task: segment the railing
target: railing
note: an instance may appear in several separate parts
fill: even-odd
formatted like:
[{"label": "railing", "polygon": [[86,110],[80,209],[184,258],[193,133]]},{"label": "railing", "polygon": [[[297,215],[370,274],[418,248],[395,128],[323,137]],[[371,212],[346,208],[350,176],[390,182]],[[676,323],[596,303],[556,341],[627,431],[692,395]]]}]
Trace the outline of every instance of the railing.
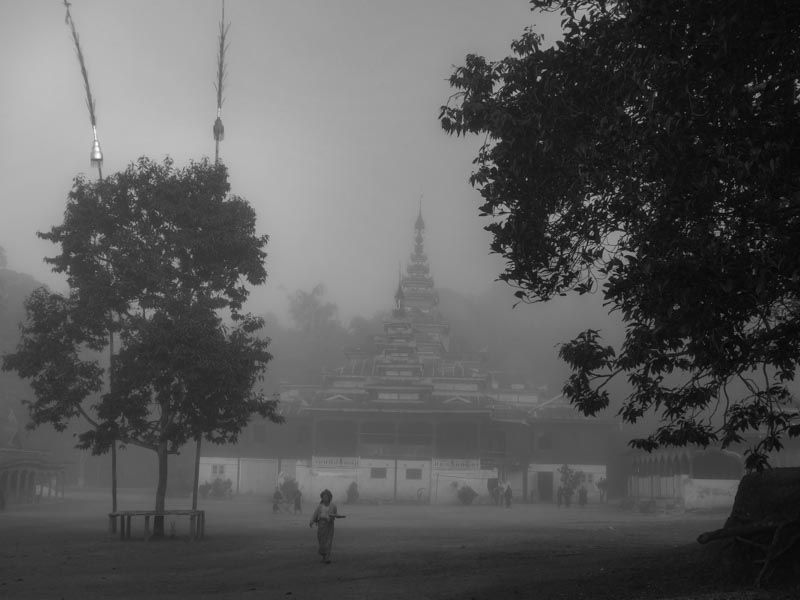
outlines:
[{"label": "railing", "polygon": [[462,471],[468,471],[479,470],[481,467],[481,463],[480,459],[459,459],[437,458],[432,458],[432,469],[435,470]]},{"label": "railing", "polygon": [[[431,458],[431,466],[434,471],[473,471],[483,469],[481,458]],[[347,457],[313,456],[311,462],[311,467],[316,469],[337,468],[359,468],[359,457]],[[423,447],[407,446],[393,447],[392,455],[376,452],[362,458],[374,458],[379,457],[389,459],[397,458],[401,453],[406,459],[410,459],[410,454],[415,451],[421,451]],[[364,451],[376,450],[368,447]],[[421,455],[417,460],[423,459]]]},{"label": "railing", "polygon": [[312,468],[320,469],[321,468],[353,468],[358,466],[358,457],[340,457],[318,456],[312,456]]},{"label": "railing", "polygon": [[121,511],[109,513],[109,532],[117,532],[117,522],[119,522],[120,540],[131,539],[132,518],[137,517],[144,517],[145,539],[149,540],[152,536],[150,525],[150,518],[162,518],[170,516],[188,516],[190,520],[189,536],[194,539],[200,539],[204,538],[205,522],[205,510],[184,509],[186,510],[171,510],[157,511],[141,510]]},{"label": "railing", "polygon": [[362,441],[359,445],[359,456],[366,458],[373,458],[377,457],[388,458],[410,458],[428,460],[432,452],[432,444],[412,444],[372,443],[368,441]]}]

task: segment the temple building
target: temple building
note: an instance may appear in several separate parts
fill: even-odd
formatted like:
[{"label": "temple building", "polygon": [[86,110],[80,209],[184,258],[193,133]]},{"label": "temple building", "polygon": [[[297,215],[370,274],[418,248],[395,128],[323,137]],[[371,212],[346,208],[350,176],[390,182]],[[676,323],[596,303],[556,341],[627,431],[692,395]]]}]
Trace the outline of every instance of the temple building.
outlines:
[{"label": "temple building", "polygon": [[296,478],[306,497],[313,498],[324,488],[332,489],[336,498],[343,499],[354,481],[363,500],[453,503],[461,486],[469,485],[484,502],[497,481],[510,482],[515,500],[553,502],[563,464],[583,473],[590,498],[601,496],[596,482],[606,477],[610,435],[619,425],[615,421],[583,417],[561,397],[545,398],[535,384],[516,374],[487,371],[483,354],[466,355],[451,350],[449,326],[439,308],[439,300],[425,250],[425,225],[421,209],[414,224],[413,250],[404,272],[400,273],[392,310],[384,318],[383,331],[362,347],[345,349],[341,367],[325,372],[321,385],[285,385],[281,391],[282,410],[288,421],[280,427],[252,423],[236,447],[213,449],[226,454],[201,458],[201,482],[219,477],[231,479],[235,492],[269,493],[282,475]]},{"label": "temple building", "polygon": [[22,441],[21,426],[17,419],[15,409],[0,401],[0,510],[6,509],[7,504],[33,503],[45,496],[54,496],[63,497],[65,485],[65,465],[57,460],[47,451],[25,448]]}]

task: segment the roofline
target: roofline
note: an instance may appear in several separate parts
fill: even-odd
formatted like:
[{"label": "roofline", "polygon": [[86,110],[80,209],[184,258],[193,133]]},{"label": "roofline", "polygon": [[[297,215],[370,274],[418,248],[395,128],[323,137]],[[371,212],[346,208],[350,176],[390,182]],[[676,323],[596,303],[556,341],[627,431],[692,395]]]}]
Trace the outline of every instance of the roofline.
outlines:
[{"label": "roofline", "polygon": [[397,408],[370,408],[356,407],[352,408],[348,407],[304,407],[302,410],[310,412],[334,412],[338,413],[345,412],[352,413],[356,412],[361,413],[394,413],[417,414],[423,413],[426,414],[471,414],[490,415],[492,411],[483,409],[460,409],[456,410],[440,409],[421,409]]}]

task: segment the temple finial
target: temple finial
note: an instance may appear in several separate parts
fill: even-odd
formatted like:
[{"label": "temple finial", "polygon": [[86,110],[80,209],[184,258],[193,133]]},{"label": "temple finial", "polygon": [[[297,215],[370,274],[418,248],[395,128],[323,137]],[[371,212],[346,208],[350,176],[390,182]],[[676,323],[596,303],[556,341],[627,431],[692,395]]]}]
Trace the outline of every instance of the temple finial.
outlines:
[{"label": "temple finial", "polygon": [[404,295],[402,287],[402,268],[400,262],[398,262],[398,286],[395,295],[396,309],[402,312],[403,308]]},{"label": "temple finial", "polygon": [[424,221],[422,215],[422,201],[423,195],[420,191],[419,200],[419,210],[417,219],[415,223],[415,229],[420,230],[420,231],[425,229]]}]

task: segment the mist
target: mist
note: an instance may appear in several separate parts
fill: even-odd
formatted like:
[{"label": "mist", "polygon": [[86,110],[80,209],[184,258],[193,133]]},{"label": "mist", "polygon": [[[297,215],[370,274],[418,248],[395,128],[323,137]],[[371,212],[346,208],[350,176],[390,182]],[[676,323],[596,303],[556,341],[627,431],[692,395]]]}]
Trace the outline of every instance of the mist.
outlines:
[{"label": "mist", "polygon": [[[519,303],[513,288],[499,281],[505,262],[492,252],[479,192],[468,183],[482,139],[449,137],[441,130],[437,115],[452,93],[447,79],[469,53],[499,61],[528,25],[544,35],[546,46],[560,38],[560,14],[532,14],[528,0],[290,1],[234,0],[225,3],[225,20],[231,22],[220,156],[228,169],[232,193],[247,200],[256,210],[258,235],[267,234],[267,283],[251,289],[245,310],[264,319],[272,359],[260,384],[266,396],[317,385],[313,398],[280,399],[289,416],[281,426],[254,417],[234,444],[204,444],[198,482],[228,484],[227,492],[200,498],[211,524],[203,544],[120,546],[106,531],[111,478],[108,458],[74,450],[78,435],[90,426],[77,420],[60,433],[47,426],[26,430],[26,404],[34,392],[15,374],[0,371],[0,421],[9,423],[3,442],[9,451],[41,450],[63,461],[59,486],[36,479],[33,494],[0,518],[0,550],[15,579],[0,582],[13,598],[52,597],[56,592],[77,597],[243,597],[252,591],[325,597],[358,598],[419,598],[421,575],[434,598],[471,597],[497,579],[492,597],[528,597],[533,575],[553,597],[577,597],[574,568],[605,590],[609,571],[630,566],[644,553],[681,543],[698,525],[710,529],[714,516],[668,528],[649,516],[639,522],[610,505],[601,481],[617,477],[616,499],[626,492],[616,412],[627,391],[624,380],[611,385],[612,404],[593,428],[579,415],[562,428],[566,410],[537,422],[532,409],[558,399],[569,371],[557,348],[588,328],[600,330],[606,344],[618,346],[625,335],[622,323],[603,306],[601,294],[574,295],[539,304]],[[67,282],[43,261],[61,251],[36,235],[60,224],[75,176],[95,177],[89,158],[92,136],[79,67],[59,1],[6,0],[0,3],[0,110],[5,131],[0,153],[0,248],[0,355],[16,348],[26,297],[39,285],[64,293]],[[119,172],[142,155],[159,161],[168,156],[179,166],[214,155],[215,77],[220,0],[74,0],[70,8],[79,32],[97,110],[97,132],[107,175]],[[410,385],[425,390],[405,407],[385,404],[351,419],[364,397],[328,396],[323,376],[347,364],[346,350],[373,343],[393,311],[398,280],[410,265],[417,214],[425,216],[424,246],[452,354],[480,355],[480,384],[462,374],[436,388],[431,375]],[[151,506],[155,453],[130,446],[119,448],[119,486],[124,509],[143,511]],[[311,519],[327,484],[344,519],[337,524],[333,571],[319,563]],[[484,387],[490,373],[511,373],[525,384],[530,405],[496,416]],[[193,444],[187,444],[170,462],[167,509],[185,508],[195,490]],[[578,466],[592,499],[568,509],[553,499],[560,466]],[[318,287],[326,318],[311,330],[292,314],[293,299]],[[298,511],[273,510],[271,490],[294,478],[304,486]],[[292,420],[302,409],[335,406],[344,405],[326,439],[314,410]],[[420,426],[406,446],[418,452],[410,458],[380,454],[400,446],[402,425]],[[195,541],[181,515],[172,514],[173,540]],[[507,505],[491,502],[492,484],[508,489]],[[360,477],[363,501],[352,501],[345,490]],[[363,457],[341,446],[345,440],[375,451]],[[150,539],[146,524],[135,524],[134,539]],[[256,465],[262,470],[248,482],[243,464]],[[382,387],[400,401],[402,382]],[[371,422],[392,427],[365,433],[362,425]],[[78,557],[69,577],[60,577],[71,557]],[[475,493],[474,505],[462,500],[466,487]],[[435,361],[414,363],[421,373]],[[326,471],[325,459],[340,462]]]},{"label": "mist", "polygon": [[[454,0],[430,3],[417,0],[403,3],[337,2],[228,2],[225,19],[231,22],[223,117],[226,132],[219,153],[229,169],[232,192],[247,199],[257,211],[260,232],[270,235],[267,284],[252,291],[251,311],[282,313],[286,294],[324,282],[345,319],[383,309],[394,288],[398,263],[408,256],[412,222],[421,197],[429,229],[429,245],[439,285],[469,294],[489,288],[502,265],[488,253],[489,238],[478,215],[479,195],[467,182],[480,139],[451,139],[438,127],[438,110],[451,93],[446,79],[469,51],[501,59],[525,25],[535,25],[551,42],[558,36],[558,15],[533,15],[526,1],[483,2]],[[115,173],[143,154],[157,160],[169,155],[180,165],[215,153],[211,129],[215,114],[215,52],[220,3],[214,0],[109,2],[86,0],[72,7],[96,104],[98,136],[104,152],[104,173]],[[56,250],[35,235],[60,223],[72,179],[81,172],[93,175],[89,162],[92,137],[79,68],[60,3],[19,1],[0,4],[0,50],[8,59],[0,64],[5,93],[0,98],[5,134],[0,157],[0,188],[5,218],[0,221],[0,244],[5,248],[10,269],[29,274],[59,292],[66,284],[42,262]]]}]

